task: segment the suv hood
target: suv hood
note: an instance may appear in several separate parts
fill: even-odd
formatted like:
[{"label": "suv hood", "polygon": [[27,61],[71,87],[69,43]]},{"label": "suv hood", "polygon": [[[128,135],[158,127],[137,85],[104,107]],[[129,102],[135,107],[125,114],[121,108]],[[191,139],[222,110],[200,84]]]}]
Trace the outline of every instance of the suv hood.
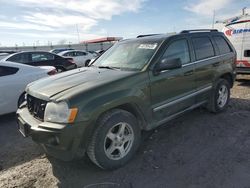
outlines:
[{"label": "suv hood", "polygon": [[101,69],[94,67],[90,67],[84,68],[77,69],[46,78],[36,81],[28,85],[26,89],[26,92],[33,96],[44,100],[48,100],[58,94],[73,88],[76,87],[82,87],[81,91],[87,90],[94,87],[123,78],[136,73],[136,72],[105,69]]}]

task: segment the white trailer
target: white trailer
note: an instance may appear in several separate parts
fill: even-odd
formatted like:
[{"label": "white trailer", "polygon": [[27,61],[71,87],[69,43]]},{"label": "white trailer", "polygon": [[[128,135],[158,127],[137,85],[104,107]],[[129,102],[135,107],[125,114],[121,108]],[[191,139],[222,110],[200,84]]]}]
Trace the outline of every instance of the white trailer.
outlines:
[{"label": "white trailer", "polygon": [[243,13],[243,15],[231,19],[229,23],[226,24],[222,30],[234,46],[237,52],[237,59],[236,63],[237,69],[237,73],[242,74],[250,74],[250,15]]}]

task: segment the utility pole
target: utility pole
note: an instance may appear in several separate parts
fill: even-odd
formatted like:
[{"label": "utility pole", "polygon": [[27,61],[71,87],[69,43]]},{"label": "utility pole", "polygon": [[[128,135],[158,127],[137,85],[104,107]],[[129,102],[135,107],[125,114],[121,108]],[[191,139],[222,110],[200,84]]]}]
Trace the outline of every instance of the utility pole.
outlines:
[{"label": "utility pole", "polygon": [[214,29],[215,17],[215,10],[213,10],[213,16],[212,25],[212,29]]},{"label": "utility pole", "polygon": [[76,24],[76,28],[78,40],[78,43],[80,43],[80,36],[79,31],[78,24]]}]

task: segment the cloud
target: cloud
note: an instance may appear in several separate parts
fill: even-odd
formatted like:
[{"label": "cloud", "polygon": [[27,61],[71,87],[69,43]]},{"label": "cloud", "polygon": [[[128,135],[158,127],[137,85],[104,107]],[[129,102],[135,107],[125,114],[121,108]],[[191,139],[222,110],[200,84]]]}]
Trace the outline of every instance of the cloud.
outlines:
[{"label": "cloud", "polygon": [[112,16],[121,14],[125,12],[136,12],[141,8],[142,4],[145,0],[108,0],[102,1],[104,0],[84,0],[86,1],[80,0],[45,0],[41,1],[33,0],[16,0],[16,2],[23,6],[38,7],[47,8],[51,8],[59,10],[65,10],[72,11],[83,14],[88,17],[96,19],[104,19],[109,20]]},{"label": "cloud", "polygon": [[26,31],[30,34],[33,30],[33,35],[26,35],[32,37],[43,36],[46,41],[49,38],[65,38],[69,39],[76,38],[77,34],[76,27],[78,28],[81,39],[86,39],[100,36],[104,36],[103,32],[96,30],[95,34],[91,33],[92,28],[98,25],[101,20],[111,20],[113,16],[120,15],[129,12],[137,13],[140,10],[146,0],[71,0],[14,0],[1,2],[1,7],[9,7],[9,11],[0,11],[0,28],[5,31],[9,30],[13,33],[16,29],[17,35],[21,30],[23,36]]},{"label": "cloud", "polygon": [[12,22],[0,21],[0,28],[11,29],[29,30],[47,31],[53,31],[53,29],[49,27],[40,25],[42,26],[28,23],[18,23]]},{"label": "cloud", "polygon": [[53,14],[35,13],[31,13],[27,16],[25,16],[23,17],[25,21],[35,24],[43,25],[47,27],[54,28],[61,28],[69,26],[73,26],[77,24],[82,25],[81,29],[82,28],[85,31],[91,28],[97,24],[97,20],[89,18],[83,16],[67,15],[57,15]]},{"label": "cloud", "polygon": [[[58,13],[52,19],[59,20],[55,17],[61,17],[61,14],[66,14],[70,15],[75,14],[82,18],[84,17],[89,19],[100,20],[110,20],[113,16],[121,14],[127,12],[136,12],[140,9],[142,5],[145,0],[104,0],[106,1],[100,0],[84,0],[86,1],[80,0],[44,0],[40,1],[36,0],[15,0],[18,5],[25,7],[29,7],[30,9],[34,9],[34,7],[44,9],[53,10]],[[80,18],[76,19],[76,20],[72,19],[71,22],[79,22]],[[32,12],[35,13],[35,10]]]},{"label": "cloud", "polygon": [[217,11],[222,9],[232,1],[233,0],[208,0],[210,1],[198,0],[200,1],[196,1],[184,7],[184,9],[194,13],[206,16],[210,16],[213,15],[213,11]]}]

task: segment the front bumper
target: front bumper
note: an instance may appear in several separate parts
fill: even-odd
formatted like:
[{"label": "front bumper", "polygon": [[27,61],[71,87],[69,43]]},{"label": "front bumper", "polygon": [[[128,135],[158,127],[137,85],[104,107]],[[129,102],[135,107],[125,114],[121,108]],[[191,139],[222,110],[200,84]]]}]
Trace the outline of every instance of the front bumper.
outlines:
[{"label": "front bumper", "polygon": [[26,107],[17,110],[17,120],[19,127],[20,132],[26,137],[31,136],[33,140],[37,143],[42,145],[46,152],[47,153],[52,156],[60,159],[66,161],[72,160],[73,159],[84,155],[85,151],[84,144],[82,144],[83,136],[86,126],[87,125],[83,123],[67,124],[60,124],[47,122],[43,122],[36,119],[31,115]]}]

